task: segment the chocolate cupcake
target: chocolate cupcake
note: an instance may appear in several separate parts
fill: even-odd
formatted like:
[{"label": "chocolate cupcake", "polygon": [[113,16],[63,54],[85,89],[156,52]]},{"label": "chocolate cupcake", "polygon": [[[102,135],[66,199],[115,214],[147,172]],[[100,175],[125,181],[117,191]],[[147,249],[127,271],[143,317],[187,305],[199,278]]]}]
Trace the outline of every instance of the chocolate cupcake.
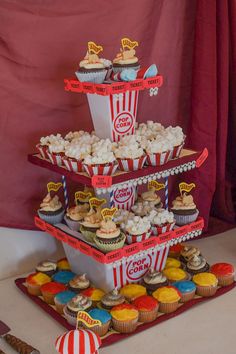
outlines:
[{"label": "chocolate cupcake", "polygon": [[78,312],[81,311],[85,311],[87,312],[92,309],[92,302],[88,297],[78,294],[80,295],[77,295],[71,299],[64,308],[64,313],[69,324],[70,323],[72,325],[76,325],[76,321]]},{"label": "chocolate cupcake", "polygon": [[199,273],[208,272],[210,267],[209,265],[203,257],[201,256],[194,255],[187,263],[186,268],[186,270],[189,274],[194,275]]},{"label": "chocolate cupcake", "polygon": [[161,208],[162,206],[162,204],[160,196],[156,194],[156,192],[154,188],[150,188],[149,190],[142,193],[141,196],[141,200],[145,202],[145,201],[148,202],[153,203],[153,205],[157,208]]},{"label": "chocolate cupcake", "polygon": [[60,201],[58,196],[56,195],[52,198],[49,192],[46,197],[45,197],[40,205],[40,207],[37,212],[38,212],[39,217],[46,222],[50,224],[56,224],[61,222],[64,216],[65,212],[61,202]]},{"label": "chocolate cupcake", "polygon": [[112,308],[113,307],[124,303],[125,301],[125,297],[118,292],[117,288],[115,288],[115,289],[108,293],[103,296],[101,300],[101,307],[107,310],[111,310]]},{"label": "chocolate cupcake", "polygon": [[141,282],[141,283],[147,290],[149,294],[150,294],[160,287],[166,286],[168,285],[168,281],[165,275],[160,272],[156,271],[152,268],[150,268],[143,278]]},{"label": "chocolate cupcake", "polygon": [[101,221],[100,227],[96,232],[95,243],[100,250],[106,253],[117,249],[122,248],[125,242],[125,236],[112,220],[106,219],[108,220],[105,220]]},{"label": "chocolate cupcake", "polygon": [[88,289],[90,285],[90,281],[87,279],[86,274],[82,274],[84,275],[79,275],[75,276],[71,281],[70,279],[68,286],[70,290],[76,293],[78,293],[82,290]]},{"label": "chocolate cupcake", "polygon": [[171,211],[174,213],[174,217],[176,221],[176,224],[180,226],[188,224],[193,222],[197,219],[199,212],[193,199],[192,195],[188,195],[184,193],[179,196],[178,195],[174,201],[173,199]]},{"label": "chocolate cupcake", "polygon": [[102,221],[101,208],[97,208],[95,211],[92,207],[89,212],[85,215],[84,219],[80,223],[81,225],[80,230],[83,235],[88,242],[90,242],[94,243],[94,239],[96,235],[96,231],[99,229],[101,221]]},{"label": "chocolate cupcake", "polygon": [[113,72],[115,73],[123,71],[125,69],[132,69],[137,70],[140,68],[140,64],[137,57],[136,56],[135,47],[138,46],[138,42],[129,40],[128,38],[124,38],[121,40],[121,44],[122,48],[120,48],[120,51],[116,56],[113,61]]},{"label": "chocolate cupcake", "polygon": [[57,270],[57,262],[48,260],[47,260],[40,262],[36,267],[36,272],[40,272],[45,274],[51,277],[51,276],[55,274]]},{"label": "chocolate cupcake", "polygon": [[196,255],[197,256],[201,255],[199,248],[192,246],[187,245],[183,247],[183,248],[180,252],[180,258],[179,258],[182,263],[187,264],[187,263],[192,257]]}]

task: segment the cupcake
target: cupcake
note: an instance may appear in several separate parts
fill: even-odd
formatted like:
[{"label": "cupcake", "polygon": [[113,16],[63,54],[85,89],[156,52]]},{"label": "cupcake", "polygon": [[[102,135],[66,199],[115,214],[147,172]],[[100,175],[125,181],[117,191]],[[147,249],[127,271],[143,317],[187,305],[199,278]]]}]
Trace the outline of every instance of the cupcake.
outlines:
[{"label": "cupcake", "polygon": [[63,258],[59,260],[58,259],[57,266],[59,270],[71,270],[70,264],[69,263],[67,259],[68,258]]},{"label": "cupcake", "polygon": [[179,305],[179,302],[181,298],[181,294],[180,293],[175,287],[171,286],[166,286],[158,289],[154,292],[153,292],[152,296],[159,302],[159,311],[163,313],[170,313],[176,311]]},{"label": "cupcake", "polygon": [[136,56],[135,47],[138,46],[138,42],[134,41],[131,41],[127,38],[123,38],[121,41],[121,46],[120,51],[116,56],[113,61],[113,71],[114,73],[121,72],[126,69],[130,69],[137,70],[140,68],[140,65],[137,57]]},{"label": "cupcake", "polygon": [[49,282],[45,284],[42,285],[40,289],[45,302],[49,304],[54,305],[54,299],[55,295],[61,292],[66,290],[66,286],[63,284],[59,283],[52,281],[54,282]]},{"label": "cupcake", "polygon": [[136,307],[130,304],[122,304],[114,307],[112,309],[110,313],[112,317],[112,326],[115,331],[122,333],[129,333],[133,332],[137,328],[139,313]]},{"label": "cupcake", "polygon": [[45,274],[49,276],[50,277],[56,273],[57,269],[57,263],[54,261],[47,260],[39,263],[36,267],[36,272],[40,272]]},{"label": "cupcake", "polygon": [[126,285],[120,289],[120,294],[124,296],[126,300],[130,302],[143,295],[146,295],[146,289],[144,286],[137,284],[130,284]]},{"label": "cupcake", "polygon": [[113,220],[117,225],[121,226],[123,224],[127,223],[127,220],[130,219],[134,218],[134,216],[135,216],[133,212],[123,209],[118,209],[115,214],[113,218]]},{"label": "cupcake", "polygon": [[92,302],[94,307],[100,302],[102,298],[105,294],[103,290],[96,288],[91,287],[86,289],[82,291],[81,290],[81,294],[89,298]]},{"label": "cupcake", "polygon": [[199,248],[195,247],[196,246],[185,245],[184,246],[180,251],[180,261],[184,263],[184,264],[188,264],[187,263],[192,257],[196,255],[197,256],[201,255]]},{"label": "cupcake", "polygon": [[142,201],[134,204],[131,208],[132,212],[137,216],[141,216],[141,217],[145,216],[149,216],[150,212],[155,208],[154,202]]},{"label": "cupcake", "polygon": [[90,242],[94,243],[95,235],[96,237],[96,232],[99,228],[102,220],[101,209],[101,207],[100,207],[96,209],[96,210],[92,208],[90,210],[84,218],[80,223],[81,224],[80,231],[83,235],[85,239],[89,242]]},{"label": "cupcake", "polygon": [[92,305],[92,301],[87,297],[81,294],[77,294],[79,295],[75,295],[67,304],[64,308],[63,311],[66,318],[69,324],[70,324],[73,326],[75,326],[77,321],[77,315],[79,311],[84,311],[89,312],[90,309],[91,311]]},{"label": "cupcake", "polygon": [[212,273],[217,277],[219,286],[227,286],[232,284],[233,282],[234,284],[234,278],[235,272],[234,268],[231,264],[225,263],[217,263],[212,266],[211,265],[210,272]]},{"label": "cupcake", "polygon": [[186,271],[190,274],[192,275],[205,272],[208,272],[210,267],[209,266],[209,265],[203,257],[198,255],[199,256],[195,255],[187,262],[186,269]]},{"label": "cupcake", "polygon": [[165,269],[170,268],[181,268],[181,262],[178,260],[174,258],[168,257],[167,256],[165,267]]},{"label": "cupcake", "polygon": [[100,228],[96,230],[96,236],[94,239],[94,241],[97,247],[101,250],[106,253],[115,250],[122,248],[125,242],[126,237],[125,236],[116,225],[112,220],[106,219],[108,220],[102,220],[100,224]]},{"label": "cupcake", "polygon": [[135,171],[143,168],[144,164],[146,160],[146,155],[143,149],[140,145],[140,143],[135,139],[137,138],[133,135],[128,135],[122,137],[114,149],[114,153],[116,158],[118,162],[119,168],[122,171]]},{"label": "cupcake", "polygon": [[72,280],[75,276],[75,273],[74,273],[70,271],[60,271],[56,273],[53,277],[53,281],[67,285],[71,279]]},{"label": "cupcake", "polygon": [[68,286],[70,290],[76,293],[80,293],[79,292],[88,288],[89,288],[90,284],[90,281],[87,279],[86,274],[82,274],[84,275],[78,275],[73,278],[69,281]]},{"label": "cupcake", "polygon": [[64,218],[69,228],[74,231],[78,231],[80,227],[80,221],[83,220],[84,216],[88,213],[88,209],[86,205],[85,206],[81,205],[77,205],[67,209],[66,214]]},{"label": "cupcake", "polygon": [[155,188],[151,187],[148,191],[143,192],[141,195],[141,200],[145,202],[150,202],[157,208],[161,208],[162,206],[162,204],[160,196],[156,194]]},{"label": "cupcake", "polygon": [[172,230],[175,224],[174,214],[165,209],[159,209],[156,211],[157,210],[152,210],[149,216],[149,219],[151,223],[151,227],[152,235],[155,236]]},{"label": "cupcake", "polygon": [[164,274],[170,282],[174,282],[183,280],[187,280],[189,277],[187,273],[183,270],[179,268],[177,268],[171,267],[173,268],[168,268],[163,271]]},{"label": "cupcake", "polygon": [[188,224],[193,222],[197,219],[199,212],[193,199],[192,195],[188,195],[184,192],[183,194],[179,196],[174,200],[173,199],[171,211],[174,213],[174,217],[176,221],[176,224],[180,226]]},{"label": "cupcake", "polygon": [[136,216],[132,219],[127,221],[127,223],[125,227],[126,233],[126,241],[129,245],[130,244],[143,241],[149,238],[151,234],[151,225],[149,219],[146,217],[142,217]]},{"label": "cupcake", "polygon": [[145,149],[147,156],[147,164],[153,166],[160,166],[166,164],[169,160],[171,156],[172,147],[170,143],[167,139],[161,135],[156,135],[155,139],[149,140],[146,141],[146,143],[144,142]]},{"label": "cupcake", "polygon": [[211,273],[205,272],[203,273],[199,273],[193,276],[192,280],[196,285],[197,289],[196,290],[196,294],[203,297],[213,296],[216,293],[217,289],[218,281],[215,275]]},{"label": "cupcake", "polygon": [[194,298],[196,290],[196,285],[191,281],[177,281],[179,282],[174,282],[172,285],[179,290],[179,291],[181,295],[181,302],[185,303],[185,302],[189,301]]},{"label": "cupcake", "polygon": [[59,223],[63,220],[64,214],[64,208],[63,208],[58,196],[56,195],[52,198],[49,192],[45,198],[44,198],[42,204],[41,202],[40,207],[38,210],[38,214],[41,219],[50,224],[55,224]]},{"label": "cupcake", "polygon": [[26,286],[29,294],[37,296],[40,296],[41,294],[41,289],[40,289],[42,285],[50,282],[51,280],[51,278],[47,275],[43,273],[39,272],[31,274],[26,278]]},{"label": "cupcake", "polygon": [[147,290],[149,294],[150,294],[154,291],[160,287],[166,286],[168,285],[168,281],[166,277],[163,273],[156,271],[152,268],[149,268],[148,272],[145,274],[141,282],[141,283]]},{"label": "cupcake", "polygon": [[77,77],[80,82],[90,82],[98,84],[102,83],[105,79],[107,72],[104,61],[103,61],[99,58],[97,54],[104,49],[100,46],[98,46],[93,42],[88,42],[88,49],[86,54],[84,58],[79,64],[79,68],[75,73]]},{"label": "cupcake", "polygon": [[106,335],[109,329],[111,322],[111,316],[109,312],[105,310],[96,308],[89,311],[88,313],[94,321],[95,320],[99,320],[101,323],[101,325],[97,325],[90,328],[83,324],[84,327],[91,330],[97,334],[102,337],[102,336]]},{"label": "cupcake", "polygon": [[184,246],[182,244],[178,243],[179,244],[174,245],[169,248],[169,252],[168,255],[169,257],[178,259],[180,257],[180,253],[182,250]]},{"label": "cupcake", "polygon": [[115,289],[108,293],[104,295],[101,299],[101,306],[103,309],[110,310],[112,309],[112,307],[122,304],[125,302],[125,297],[121,294],[118,291],[116,287]]},{"label": "cupcake", "polygon": [[139,312],[139,322],[147,323],[150,322],[154,321],[157,317],[158,313],[158,309],[159,305],[157,300],[151,296],[145,295],[144,295],[135,299],[132,303],[138,310]]},{"label": "cupcake", "polygon": [[65,290],[55,295],[54,300],[56,308],[57,311],[61,314],[65,313],[63,311],[65,306],[76,294],[74,292],[67,290]]}]

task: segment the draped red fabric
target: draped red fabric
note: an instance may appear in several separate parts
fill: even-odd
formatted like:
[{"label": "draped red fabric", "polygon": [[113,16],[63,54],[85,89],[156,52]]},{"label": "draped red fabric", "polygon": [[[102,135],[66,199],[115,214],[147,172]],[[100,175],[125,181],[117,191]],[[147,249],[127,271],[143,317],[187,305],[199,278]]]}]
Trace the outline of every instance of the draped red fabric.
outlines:
[{"label": "draped red fabric", "polygon": [[[195,197],[202,215],[208,218],[213,195],[217,213],[223,217],[232,219],[227,191],[227,186],[232,184],[234,167],[229,158],[226,166],[226,153],[227,135],[233,134],[231,115],[235,117],[235,112],[228,110],[228,99],[233,105],[235,80],[229,80],[232,87],[228,98],[228,84],[229,70],[233,70],[232,79],[235,74],[235,61],[231,61],[235,40],[235,27],[228,6],[235,12],[234,5],[224,1],[200,0],[196,1],[180,0],[108,0],[79,1],[75,0],[62,1],[2,0],[0,4],[0,56],[1,78],[0,82],[1,122],[0,137],[1,141],[0,212],[0,225],[23,228],[33,228],[33,216],[46,190],[45,185],[50,180],[58,181],[60,176],[28,164],[26,154],[35,151],[35,145],[41,136],[58,132],[64,134],[71,130],[92,130],[92,123],[85,95],[64,92],[62,79],[73,76],[79,61],[85,55],[87,41],[92,40],[104,46],[103,57],[112,59],[120,48],[120,38],[127,36],[140,42],[137,54],[143,64],[156,63],[160,72],[164,77],[164,84],[155,98],[148,97],[148,92],[141,92],[138,109],[138,121],[155,120],[167,125],[181,125],[188,134],[188,145],[200,149],[207,146],[211,152],[207,164],[189,175],[189,180],[194,180],[197,185]],[[226,49],[227,59],[223,54]]]}]

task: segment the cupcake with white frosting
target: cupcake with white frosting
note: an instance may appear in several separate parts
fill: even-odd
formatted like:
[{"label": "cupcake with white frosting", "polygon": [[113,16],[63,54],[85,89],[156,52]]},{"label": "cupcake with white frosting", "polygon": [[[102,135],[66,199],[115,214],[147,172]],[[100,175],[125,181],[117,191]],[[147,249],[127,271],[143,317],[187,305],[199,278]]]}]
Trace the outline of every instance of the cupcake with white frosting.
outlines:
[{"label": "cupcake with white frosting", "polygon": [[80,227],[80,231],[88,242],[90,242],[94,243],[94,239],[96,235],[96,231],[99,229],[102,219],[101,211],[101,207],[96,208],[98,209],[91,208],[87,214],[84,217],[82,221],[80,221],[81,226]]},{"label": "cupcake with white frosting", "polygon": [[189,245],[184,245],[180,252],[180,261],[185,264],[187,264],[187,263],[192,257],[201,255],[200,249],[197,247]]},{"label": "cupcake with white frosting", "polygon": [[46,260],[41,262],[36,266],[36,272],[39,272],[47,275],[51,277],[51,276],[55,274],[57,270],[57,262],[55,261],[50,260]]},{"label": "cupcake with white frosting", "polygon": [[161,208],[162,206],[162,204],[160,196],[156,193],[155,188],[150,188],[149,190],[142,193],[141,196],[141,200],[145,202],[149,202],[152,207],[153,205],[157,208]]},{"label": "cupcake with white frosting", "polygon": [[78,294],[70,300],[64,308],[64,314],[69,324],[75,326],[77,321],[77,315],[79,311],[84,311],[88,312],[92,307],[92,301],[87,297],[83,295],[79,294]]},{"label": "cupcake with white frosting", "polygon": [[79,292],[88,288],[89,288],[90,284],[90,282],[88,278],[87,279],[86,274],[81,274],[83,275],[78,275],[73,278],[73,279],[69,281],[68,286],[70,290],[76,293],[80,293]]},{"label": "cupcake with white frosting", "polygon": [[46,222],[50,224],[55,224],[59,223],[63,220],[64,214],[65,212],[61,202],[60,201],[58,196],[56,194],[53,198],[50,193],[48,193],[40,205],[40,207],[37,212],[38,212],[39,217]]},{"label": "cupcake with white frosting", "polygon": [[151,225],[149,219],[146,217],[135,216],[133,219],[127,221],[125,228],[126,232],[126,241],[129,245],[130,244],[143,241],[149,238],[151,233]]},{"label": "cupcake with white frosting", "polygon": [[113,307],[124,303],[125,301],[125,297],[121,294],[119,292],[117,288],[114,289],[108,293],[104,295],[101,299],[101,307],[107,310],[111,310],[112,308]]},{"label": "cupcake with white frosting", "polygon": [[65,154],[65,151],[66,147],[69,143],[69,142],[65,140],[59,135],[56,138],[51,140],[49,145],[48,148],[47,154],[51,163],[55,165],[62,166],[63,164],[63,158]]},{"label": "cupcake with white frosting", "polygon": [[123,171],[133,171],[137,170],[142,169],[146,160],[146,156],[145,152],[138,141],[135,135],[128,135],[121,138],[117,145],[114,149],[114,153],[118,162],[119,166],[119,169]]},{"label": "cupcake with white frosting", "polygon": [[165,232],[171,231],[173,228],[175,224],[174,214],[165,209],[160,209],[156,210],[152,210],[149,216],[149,221],[150,219],[151,225],[152,235],[156,236]]}]

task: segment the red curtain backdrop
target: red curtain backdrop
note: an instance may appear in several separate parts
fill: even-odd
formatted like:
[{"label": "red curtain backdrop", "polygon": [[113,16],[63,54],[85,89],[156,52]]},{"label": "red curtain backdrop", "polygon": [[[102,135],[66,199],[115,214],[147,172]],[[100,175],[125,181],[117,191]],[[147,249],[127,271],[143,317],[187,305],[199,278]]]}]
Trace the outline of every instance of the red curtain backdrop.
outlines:
[{"label": "red curtain backdrop", "polygon": [[[196,1],[180,0],[130,0],[110,1],[101,0],[35,1],[31,0],[11,1],[1,0],[0,5],[0,62],[1,72],[0,89],[1,111],[1,178],[0,225],[5,226],[26,228],[33,228],[33,217],[40,201],[46,192],[46,183],[50,180],[59,180],[59,176],[29,164],[27,160],[27,154],[36,150],[35,145],[41,136],[58,132],[64,134],[69,131],[79,129],[92,130],[92,123],[85,95],[64,92],[62,79],[73,76],[79,62],[85,54],[87,41],[92,40],[104,46],[103,57],[112,59],[120,48],[120,38],[127,36],[140,42],[137,52],[141,62],[146,65],[156,63],[165,81],[156,98],[150,98],[147,91],[140,93],[138,112],[138,121],[154,120],[166,125],[181,125],[188,134],[188,145],[198,149],[208,147],[210,154],[208,161],[199,171],[194,171],[188,178],[195,181],[197,185],[195,197],[201,213],[208,219],[214,195],[214,213],[231,221],[233,216],[229,198],[234,176],[236,172],[231,159],[226,157],[227,147],[227,136],[234,137],[235,124],[233,120],[235,113],[235,107],[228,109],[228,102],[234,105],[235,73],[235,26],[232,13],[235,3],[226,1],[200,0]],[[187,175],[183,175],[183,179],[187,179]]]}]

